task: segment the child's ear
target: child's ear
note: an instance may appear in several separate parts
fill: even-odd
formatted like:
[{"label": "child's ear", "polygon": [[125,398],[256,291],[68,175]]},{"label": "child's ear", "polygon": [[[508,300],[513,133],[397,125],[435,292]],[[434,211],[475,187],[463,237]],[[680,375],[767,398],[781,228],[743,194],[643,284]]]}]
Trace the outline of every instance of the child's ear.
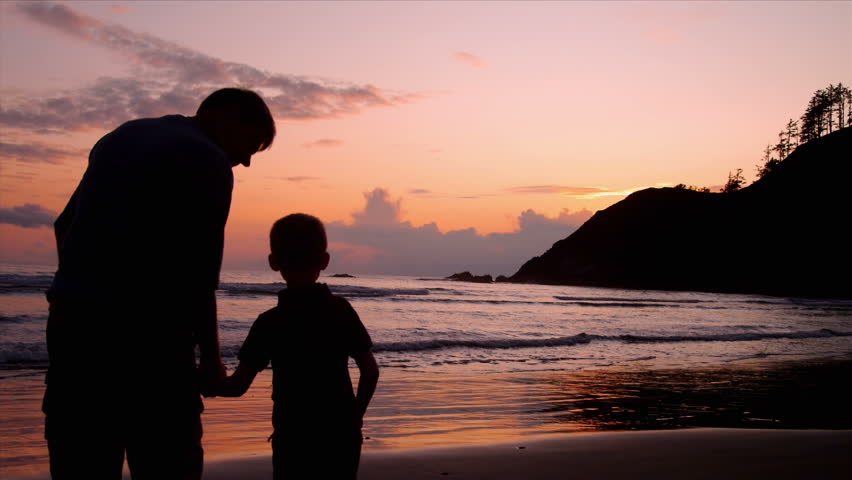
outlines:
[{"label": "child's ear", "polygon": [[277,259],[273,253],[270,253],[268,257],[268,261],[270,268],[274,271],[280,271],[280,267],[278,265]]},{"label": "child's ear", "polygon": [[329,264],[330,260],[330,255],[328,252],[324,252],[323,255],[322,261],[320,265],[321,266],[320,270],[325,270]]}]

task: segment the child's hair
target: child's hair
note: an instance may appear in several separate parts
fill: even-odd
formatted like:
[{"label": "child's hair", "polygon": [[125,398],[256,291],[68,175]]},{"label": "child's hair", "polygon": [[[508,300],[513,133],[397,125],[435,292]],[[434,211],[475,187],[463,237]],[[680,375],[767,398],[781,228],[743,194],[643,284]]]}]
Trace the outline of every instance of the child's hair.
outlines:
[{"label": "child's hair", "polygon": [[306,271],[319,268],[324,254],[327,249],[327,238],[323,223],[317,218],[308,214],[296,213],[284,217],[275,222],[270,232],[270,244],[272,255],[277,259],[279,269],[291,271]]}]

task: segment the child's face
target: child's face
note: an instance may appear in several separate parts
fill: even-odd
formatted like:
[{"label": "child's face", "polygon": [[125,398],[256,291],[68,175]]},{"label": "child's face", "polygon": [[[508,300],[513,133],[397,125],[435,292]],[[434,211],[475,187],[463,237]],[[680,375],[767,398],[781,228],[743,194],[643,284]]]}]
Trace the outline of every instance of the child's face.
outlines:
[{"label": "child's face", "polygon": [[269,266],[272,270],[280,272],[285,281],[289,284],[296,284],[313,283],[318,279],[320,272],[326,269],[330,260],[330,256],[328,252],[324,252],[317,267],[313,269],[302,271],[289,270],[281,267],[281,263],[275,253],[271,253],[268,257]]}]

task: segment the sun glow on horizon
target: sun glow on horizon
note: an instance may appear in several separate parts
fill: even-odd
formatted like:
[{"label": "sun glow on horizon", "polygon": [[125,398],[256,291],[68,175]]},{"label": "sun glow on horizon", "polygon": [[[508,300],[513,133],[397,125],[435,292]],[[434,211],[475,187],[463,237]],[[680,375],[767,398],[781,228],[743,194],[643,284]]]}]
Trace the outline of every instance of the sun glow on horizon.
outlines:
[{"label": "sun glow on horizon", "polygon": [[[491,235],[520,233],[527,210],[553,229],[538,239],[546,245],[568,233],[565,212],[598,211],[647,186],[718,185],[736,168],[750,170],[786,119],[800,116],[814,90],[852,78],[852,65],[835,60],[852,56],[852,4],[845,2],[765,2],[761,3],[669,2],[546,3],[500,2],[399,4],[354,2],[304,3],[170,3],[168,16],[158,2],[137,2],[122,8],[100,2],[46,2],[0,3],[0,213],[0,262],[53,259],[53,238],[43,212],[60,213],[85,169],[87,152],[100,136],[130,118],[177,113],[191,115],[202,97],[216,87],[238,84],[262,91],[277,118],[279,135],[271,150],[257,155],[250,169],[238,168],[226,244],[226,263],[253,260],[271,221],[295,210],[315,213],[328,223],[353,224],[367,194],[380,188],[398,203],[398,221],[425,236],[431,228],[448,238],[481,240]],[[379,249],[376,238],[339,239],[361,253]],[[228,36],[210,25],[235,25]],[[792,61],[811,67],[789,70]]]}]

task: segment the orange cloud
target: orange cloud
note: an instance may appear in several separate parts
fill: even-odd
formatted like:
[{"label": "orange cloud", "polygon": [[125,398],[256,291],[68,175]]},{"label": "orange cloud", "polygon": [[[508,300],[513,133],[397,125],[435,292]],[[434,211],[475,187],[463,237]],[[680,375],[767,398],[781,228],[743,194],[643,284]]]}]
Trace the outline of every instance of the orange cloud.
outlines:
[{"label": "orange cloud", "polygon": [[324,148],[328,148],[337,147],[345,143],[341,140],[337,139],[325,138],[320,139],[302,144],[302,148],[317,148],[315,147]]},{"label": "orange cloud", "polygon": [[552,185],[536,185],[532,186],[524,186],[512,187],[505,189],[506,192],[516,194],[557,194],[571,198],[584,199],[612,196],[626,196],[636,191],[643,189],[648,187],[639,187],[623,190],[612,190],[600,187],[583,187]]},{"label": "orange cloud", "polygon": [[457,61],[476,68],[484,68],[487,64],[484,59],[476,55],[466,52],[456,52],[452,54],[452,58],[453,58]]},{"label": "orange cloud", "polygon": [[288,177],[267,177],[275,180],[282,180],[287,182],[298,183],[306,182],[311,181],[321,180],[321,177],[309,176],[292,176]]}]

